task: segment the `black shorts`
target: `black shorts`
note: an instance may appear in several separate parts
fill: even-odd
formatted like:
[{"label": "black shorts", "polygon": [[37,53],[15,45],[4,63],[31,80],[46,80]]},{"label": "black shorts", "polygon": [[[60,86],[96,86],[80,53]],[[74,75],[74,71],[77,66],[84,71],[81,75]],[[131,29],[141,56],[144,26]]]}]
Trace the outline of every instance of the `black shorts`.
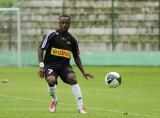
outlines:
[{"label": "black shorts", "polygon": [[57,78],[59,75],[61,79],[61,80],[66,83],[68,82],[66,80],[68,73],[76,73],[72,70],[72,66],[71,68],[70,64],[57,64],[51,65],[53,64],[49,64],[45,66],[45,78],[46,78],[51,75],[55,76]]}]

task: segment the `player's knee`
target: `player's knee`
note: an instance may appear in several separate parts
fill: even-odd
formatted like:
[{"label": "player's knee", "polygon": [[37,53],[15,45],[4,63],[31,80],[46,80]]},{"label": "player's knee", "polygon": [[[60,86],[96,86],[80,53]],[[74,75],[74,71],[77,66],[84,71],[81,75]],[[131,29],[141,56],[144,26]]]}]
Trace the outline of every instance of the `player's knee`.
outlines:
[{"label": "player's knee", "polygon": [[76,78],[76,74],[74,73],[69,73],[67,76],[67,78],[74,79]]},{"label": "player's knee", "polygon": [[67,83],[72,85],[77,84],[76,76],[75,73],[69,73],[67,77]]},{"label": "player's knee", "polygon": [[54,86],[57,82],[55,81],[57,81],[55,77],[56,76],[48,76],[47,78],[47,82],[49,86]]}]

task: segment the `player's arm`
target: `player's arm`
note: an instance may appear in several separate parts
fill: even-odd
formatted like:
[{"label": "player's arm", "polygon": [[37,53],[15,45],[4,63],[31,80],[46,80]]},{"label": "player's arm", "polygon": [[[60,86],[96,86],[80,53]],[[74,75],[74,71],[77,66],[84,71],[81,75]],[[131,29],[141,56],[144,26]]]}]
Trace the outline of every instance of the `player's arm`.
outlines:
[{"label": "player's arm", "polygon": [[75,62],[77,66],[83,75],[86,79],[91,78],[93,78],[93,75],[90,74],[85,72],[84,69],[83,65],[81,61],[81,59],[79,55],[80,54],[77,41],[73,36],[72,39],[73,37],[72,44],[72,52],[74,59]]},{"label": "player's arm", "polygon": [[39,47],[38,51],[38,55],[39,65],[39,70],[38,74],[40,78],[44,78],[44,69],[43,56],[43,49]]},{"label": "player's arm", "polygon": [[52,30],[48,32],[47,33],[43,38],[43,41],[41,43],[38,50],[38,54],[39,66],[39,72],[38,73],[39,77],[44,78],[44,64],[43,60],[44,56],[43,58],[44,50],[46,50],[49,45],[49,41],[52,37],[53,39],[54,33],[55,35],[55,30]]},{"label": "player's arm", "polygon": [[39,47],[38,52],[38,57],[39,63],[42,62],[43,62],[43,49]]},{"label": "player's arm", "polygon": [[83,75],[86,79],[91,78],[93,78],[93,75],[90,74],[85,72],[84,69],[84,68],[81,61],[79,54],[78,53],[75,57],[74,55],[74,59],[77,66],[79,68]]},{"label": "player's arm", "polygon": [[43,52],[46,47],[47,43],[44,43],[48,41],[46,41],[47,39],[46,38],[46,34],[43,38],[43,40],[40,45],[38,49],[38,57],[39,65],[39,69],[38,74],[40,78],[44,78],[44,65],[43,58],[44,52]]}]

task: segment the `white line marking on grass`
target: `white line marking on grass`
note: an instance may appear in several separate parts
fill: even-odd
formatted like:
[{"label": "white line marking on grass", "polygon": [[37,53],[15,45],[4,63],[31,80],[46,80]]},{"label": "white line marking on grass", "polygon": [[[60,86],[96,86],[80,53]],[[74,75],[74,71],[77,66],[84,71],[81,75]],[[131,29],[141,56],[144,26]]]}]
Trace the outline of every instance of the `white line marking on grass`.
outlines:
[{"label": "white line marking on grass", "polygon": [[47,101],[43,100],[36,99],[32,98],[23,97],[19,96],[15,96],[1,95],[0,93],[0,97],[10,98],[14,99],[18,99],[22,100],[31,101],[40,102],[47,103]]},{"label": "white line marking on grass", "polygon": [[[128,115],[137,116],[141,116],[151,118],[160,118],[160,116],[150,115],[142,114],[138,113],[126,112],[121,111],[112,109],[104,109],[96,107],[95,107],[91,106],[93,107],[89,107],[87,108],[91,109],[104,112],[110,112],[119,113],[123,114],[128,113]],[[15,99],[24,100],[28,101],[32,101],[44,103],[49,103],[45,100],[41,100],[33,98],[30,98],[18,96],[14,96],[2,95],[0,93],[0,97],[8,98]],[[65,104],[67,103],[63,104],[65,103],[59,103],[65,106],[70,106],[74,107],[76,105]]]}]

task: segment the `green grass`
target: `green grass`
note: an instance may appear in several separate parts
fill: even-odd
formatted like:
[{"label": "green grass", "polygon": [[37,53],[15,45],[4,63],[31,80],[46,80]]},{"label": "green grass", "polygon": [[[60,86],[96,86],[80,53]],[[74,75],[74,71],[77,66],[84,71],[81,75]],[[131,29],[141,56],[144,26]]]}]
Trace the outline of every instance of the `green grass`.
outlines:
[{"label": "green grass", "polygon": [[[95,79],[91,80],[85,80],[80,73],[78,69],[75,66],[74,69],[77,73],[77,77],[82,90],[84,103],[88,113],[84,115],[77,113],[77,110],[75,100],[71,92],[70,86],[65,84],[59,79],[58,82],[59,82],[57,92],[58,92],[59,100],[58,108],[56,113],[48,113],[48,107],[50,102],[50,98],[45,81],[38,78],[37,74],[38,68],[34,67],[23,68],[9,67],[0,67],[0,81],[4,79],[8,79],[10,83],[4,83],[0,82],[0,114],[0,118],[59,118],[160,118],[160,67],[106,67],[88,66],[84,68],[89,72],[94,74]],[[104,83],[104,77],[106,73],[112,71],[117,71],[121,74],[122,78],[122,85],[117,88],[111,88],[107,87]]]}]

